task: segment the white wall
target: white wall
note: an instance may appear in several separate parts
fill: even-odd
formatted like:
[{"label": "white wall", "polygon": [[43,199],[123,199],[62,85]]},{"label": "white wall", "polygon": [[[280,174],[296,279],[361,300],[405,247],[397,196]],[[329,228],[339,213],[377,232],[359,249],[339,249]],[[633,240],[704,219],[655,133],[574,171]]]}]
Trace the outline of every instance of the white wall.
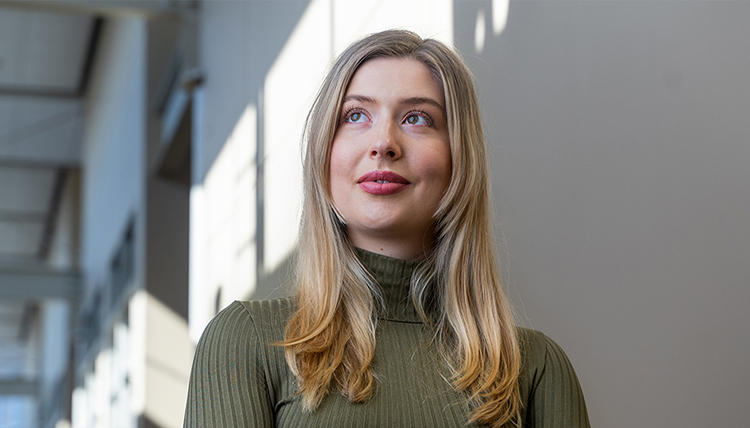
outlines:
[{"label": "white wall", "polygon": [[477,76],[492,153],[495,203],[505,241],[508,285],[526,323],[547,333],[564,347],[576,367],[584,389],[593,425],[612,428],[639,426],[697,427],[746,425],[748,358],[750,354],[750,249],[750,143],[750,57],[748,53],[750,2],[511,2],[506,30],[497,36],[487,30],[482,53],[475,51],[476,19],[482,9],[489,29],[491,2],[455,2],[457,42]]},{"label": "white wall", "polygon": [[[81,268],[84,275],[85,295],[90,295],[95,287],[109,288],[111,259],[122,240],[131,217],[135,222],[135,282],[138,289],[144,286],[144,241],[146,117],[146,22],[141,18],[107,18],[98,47],[96,59],[86,101],[87,118],[83,148]],[[133,426],[134,420],[118,416],[130,413],[129,398],[131,390],[144,394],[146,378],[131,376],[129,385],[125,388],[123,371],[131,365],[144,365],[145,355],[144,346],[123,346],[128,340],[126,328],[123,335],[121,306],[113,309],[105,291],[101,309],[109,321],[119,317],[116,325],[105,324],[102,328],[102,346],[93,357],[92,365],[83,367],[84,373],[76,373],[84,382],[73,394],[73,427],[87,427],[96,419],[101,426]],[[131,339],[138,345],[145,343],[145,333]]]},{"label": "white wall", "polygon": [[[107,20],[97,52],[97,59],[87,101],[87,115],[83,151],[83,161],[84,165],[82,199],[83,220],[82,235],[82,268],[86,273],[86,286],[88,290],[95,284],[106,284],[111,259],[117,246],[121,240],[131,216],[136,216],[136,248],[142,249],[142,208],[144,197],[145,131],[146,104],[145,71],[145,22],[138,18],[113,18]],[[138,282],[142,282],[143,256],[137,254],[136,277]]]}]

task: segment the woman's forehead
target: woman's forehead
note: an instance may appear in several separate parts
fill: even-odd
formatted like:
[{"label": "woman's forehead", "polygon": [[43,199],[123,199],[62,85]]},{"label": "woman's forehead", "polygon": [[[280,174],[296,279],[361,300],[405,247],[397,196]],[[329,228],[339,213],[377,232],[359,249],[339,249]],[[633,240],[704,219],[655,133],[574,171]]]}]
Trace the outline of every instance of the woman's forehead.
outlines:
[{"label": "woman's forehead", "polygon": [[435,101],[441,108],[445,109],[445,97],[442,84],[434,78],[434,74],[430,68],[422,62],[412,58],[392,57],[381,57],[366,61],[356,70],[345,92],[344,101],[354,98],[365,99],[375,101],[421,99]]}]

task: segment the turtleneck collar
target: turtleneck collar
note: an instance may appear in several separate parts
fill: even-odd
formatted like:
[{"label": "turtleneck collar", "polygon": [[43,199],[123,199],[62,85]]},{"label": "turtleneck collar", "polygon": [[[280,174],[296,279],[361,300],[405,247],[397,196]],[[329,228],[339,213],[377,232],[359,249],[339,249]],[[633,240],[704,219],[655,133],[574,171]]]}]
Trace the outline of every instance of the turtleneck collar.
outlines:
[{"label": "turtleneck collar", "polygon": [[377,254],[355,247],[356,255],[381,288],[386,309],[384,314],[380,314],[378,318],[384,320],[404,322],[421,323],[422,321],[415,308],[409,294],[412,274],[421,262],[402,260]]}]

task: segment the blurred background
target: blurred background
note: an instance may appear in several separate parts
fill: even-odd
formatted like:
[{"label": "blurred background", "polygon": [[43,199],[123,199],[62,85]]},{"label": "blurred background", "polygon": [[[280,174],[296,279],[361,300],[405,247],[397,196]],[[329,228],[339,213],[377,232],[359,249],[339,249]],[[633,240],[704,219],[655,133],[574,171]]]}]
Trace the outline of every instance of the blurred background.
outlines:
[{"label": "blurred background", "polygon": [[331,60],[354,39],[385,28],[405,28],[457,47],[474,71],[491,151],[498,245],[502,248],[505,284],[517,310],[517,322],[545,332],[563,346],[578,372],[594,428],[745,426],[750,373],[750,2],[728,1],[290,0],[0,1],[0,428],[181,427],[193,349],[207,322],[232,300],[284,297],[296,244],[301,195],[300,135],[307,110]]}]

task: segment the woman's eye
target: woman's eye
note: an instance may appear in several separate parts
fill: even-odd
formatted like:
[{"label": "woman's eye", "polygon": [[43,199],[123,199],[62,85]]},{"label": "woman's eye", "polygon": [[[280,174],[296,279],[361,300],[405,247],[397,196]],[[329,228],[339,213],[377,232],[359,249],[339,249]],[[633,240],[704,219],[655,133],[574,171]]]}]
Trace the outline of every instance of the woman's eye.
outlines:
[{"label": "woman's eye", "polygon": [[367,116],[361,112],[356,111],[349,113],[347,116],[347,121],[351,123],[363,123],[367,121]]},{"label": "woman's eye", "polygon": [[411,114],[406,117],[405,123],[411,125],[426,126],[430,126],[430,121],[426,118],[420,115],[416,114]]}]

